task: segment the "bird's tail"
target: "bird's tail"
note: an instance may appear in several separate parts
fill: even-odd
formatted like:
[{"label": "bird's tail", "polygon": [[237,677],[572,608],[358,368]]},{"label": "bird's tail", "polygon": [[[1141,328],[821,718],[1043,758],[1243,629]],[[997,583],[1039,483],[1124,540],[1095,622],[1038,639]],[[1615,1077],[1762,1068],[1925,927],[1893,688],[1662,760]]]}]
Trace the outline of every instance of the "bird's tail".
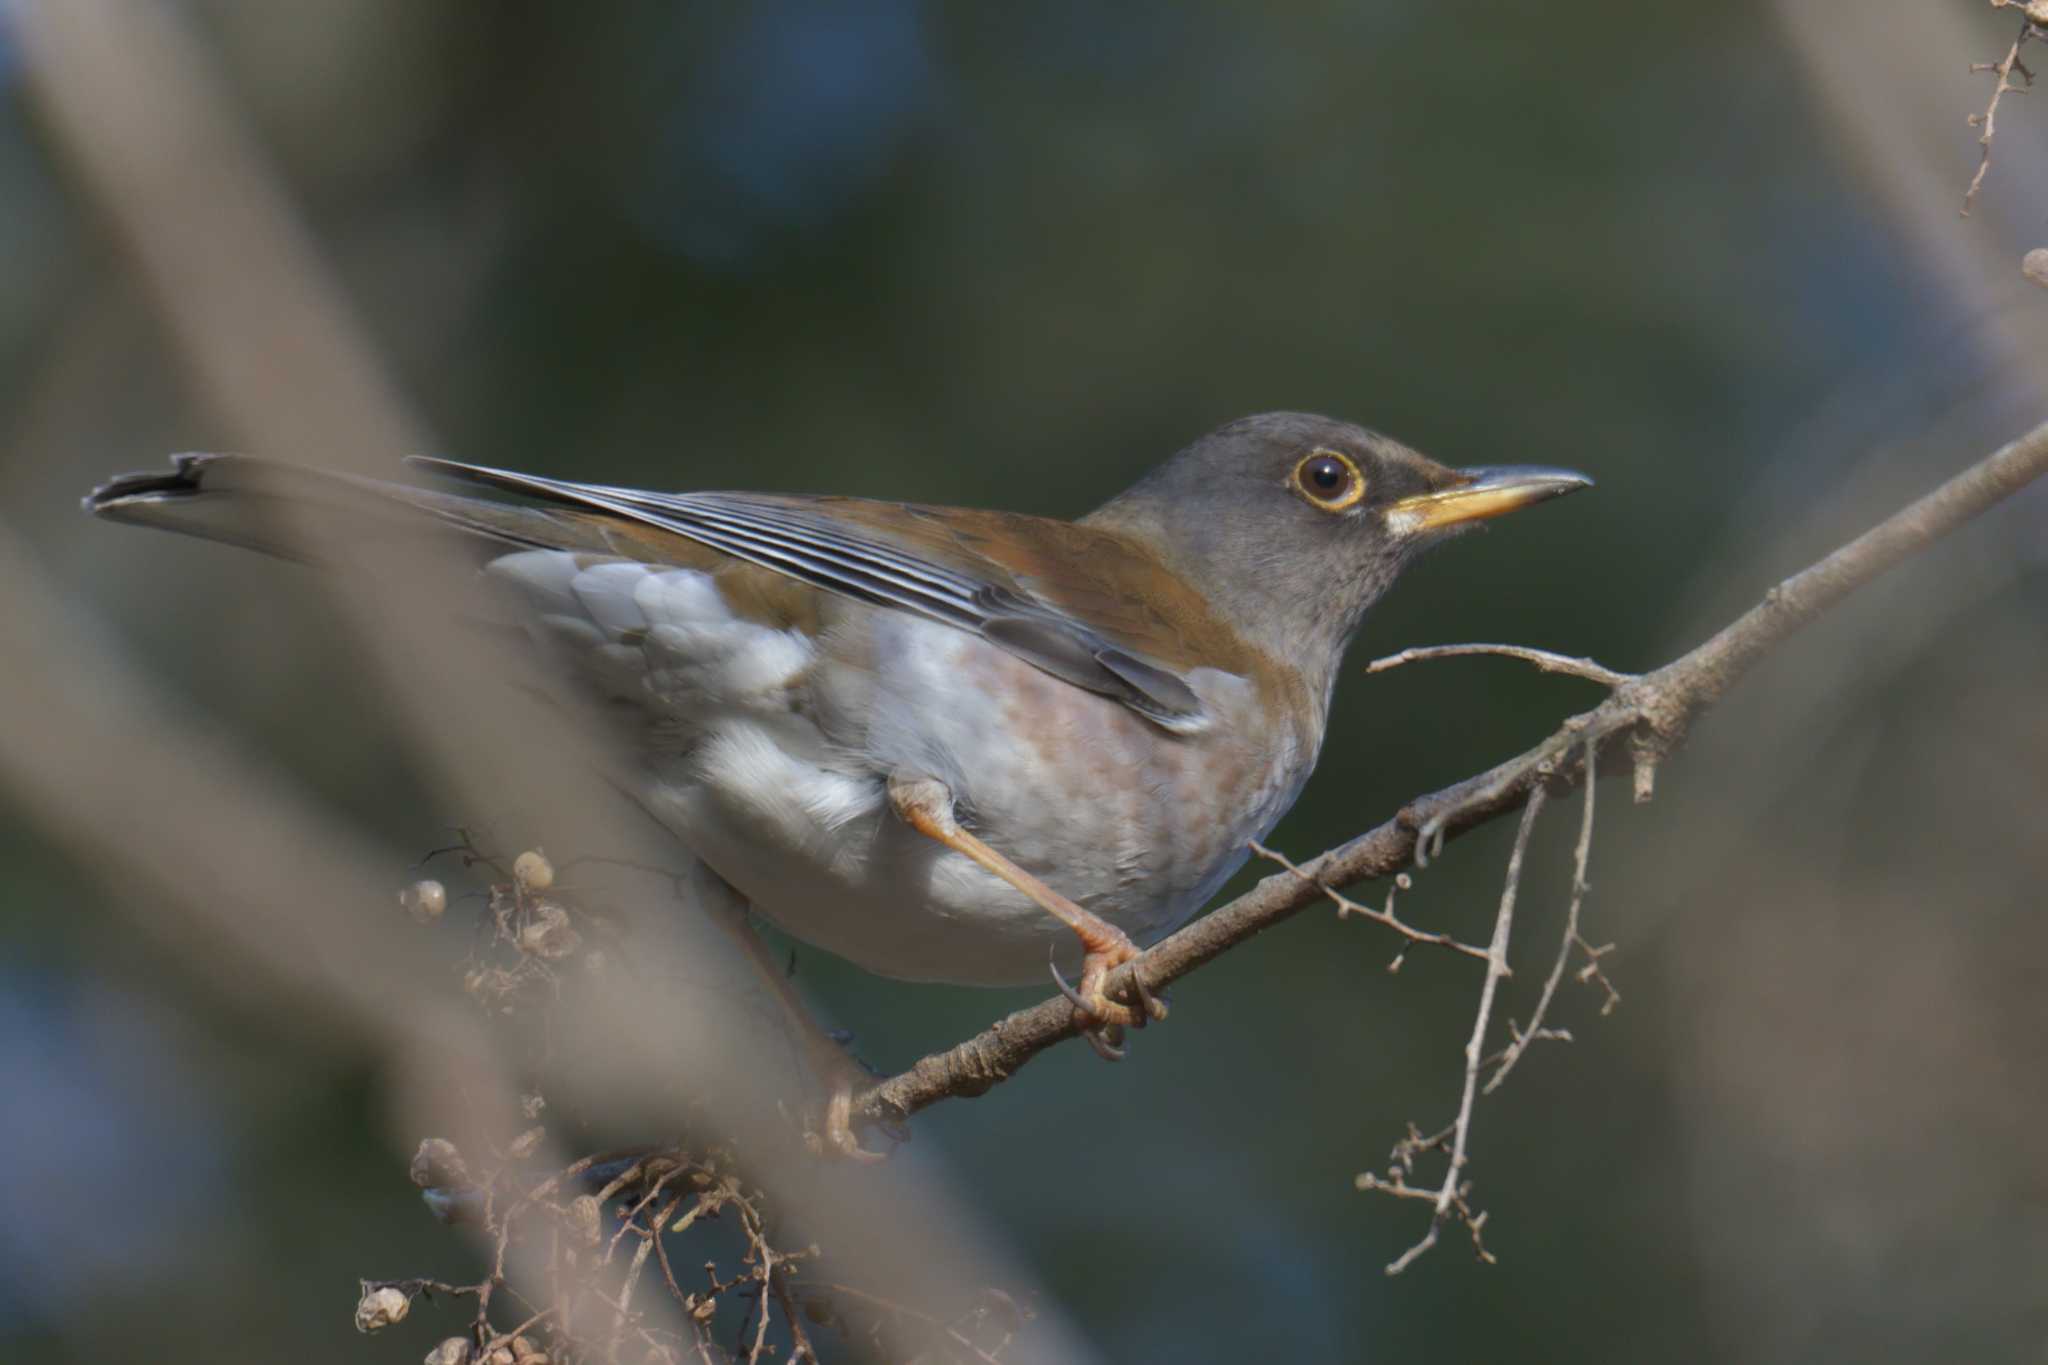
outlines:
[{"label": "bird's tail", "polygon": [[154,527],[231,544],[290,559],[323,558],[323,538],[333,536],[355,552],[414,539],[451,526],[496,553],[508,546],[604,551],[610,548],[603,525],[587,514],[503,503],[402,484],[330,473],[256,457],[227,454],[183,454],[173,457],[171,471],[121,475],[95,488],[82,500],[85,511],[108,520]]}]

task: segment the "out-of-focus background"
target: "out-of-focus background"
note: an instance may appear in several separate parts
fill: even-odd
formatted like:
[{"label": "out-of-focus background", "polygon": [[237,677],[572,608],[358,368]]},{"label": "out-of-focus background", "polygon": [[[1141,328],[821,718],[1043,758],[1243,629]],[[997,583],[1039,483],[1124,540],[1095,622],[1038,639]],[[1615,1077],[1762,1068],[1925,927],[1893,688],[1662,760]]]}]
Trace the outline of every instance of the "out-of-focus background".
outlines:
[{"label": "out-of-focus background", "polygon": [[[1976,216],[1957,217],[1988,81],[1965,68],[2004,52],[2018,21],[1967,0],[1695,5],[1143,4],[950,7],[893,0],[579,6],[292,0],[169,10],[262,160],[435,451],[495,465],[654,487],[818,490],[1077,515],[1210,426],[1255,410],[1304,407],[1367,422],[1448,461],[1566,464],[1596,476],[1598,490],[1465,540],[1415,571],[1370,621],[1342,688],[1321,770],[1273,842],[1303,858],[1548,733],[1590,690],[1498,659],[1429,663],[1366,678],[1363,662],[1411,643],[1508,639],[1638,668],[1665,660],[1819,553],[2044,416],[2045,295],[2017,267],[2048,235],[2048,111],[2009,100]],[[987,1097],[920,1116],[916,1146],[951,1167],[971,1213],[1105,1359],[2038,1359],[2048,1340],[2048,1096],[2037,1059],[2048,965],[2048,505],[2037,492],[1963,531],[1779,652],[1705,726],[1642,809],[1607,784],[1587,912],[1623,1002],[1568,984],[1556,1018],[1578,1041],[1539,1047],[1477,1117],[1473,1171],[1494,1267],[1454,1236],[1399,1279],[1381,1268],[1423,1230],[1420,1208],[1352,1191],[1412,1120],[1433,1128],[1451,1113],[1474,982],[1470,963],[1418,953],[1393,977],[1383,934],[1313,910],[1192,977],[1121,1067],[1065,1046]],[[474,1250],[420,1208],[382,1065],[354,1039],[253,1007],[162,939],[17,789],[0,788],[0,1344],[7,1359],[411,1361],[460,1323],[429,1311],[373,1340],[348,1330],[357,1275],[473,1272]],[[287,773],[338,823],[376,838],[394,888],[452,824],[489,820],[428,785],[335,614],[301,572],[228,550],[86,521],[76,499],[104,475],[235,441],[64,127],[30,39],[36,0],[0,12],[0,522],[140,679]],[[1037,995],[889,985],[800,949],[799,973],[878,1067],[898,1067]],[[1414,918],[1484,936],[1507,835],[1459,842],[1403,903]],[[1537,835],[1509,1011],[1524,1017],[1563,903],[1574,818],[1557,810]],[[36,652],[37,635],[8,627],[0,655]]]}]

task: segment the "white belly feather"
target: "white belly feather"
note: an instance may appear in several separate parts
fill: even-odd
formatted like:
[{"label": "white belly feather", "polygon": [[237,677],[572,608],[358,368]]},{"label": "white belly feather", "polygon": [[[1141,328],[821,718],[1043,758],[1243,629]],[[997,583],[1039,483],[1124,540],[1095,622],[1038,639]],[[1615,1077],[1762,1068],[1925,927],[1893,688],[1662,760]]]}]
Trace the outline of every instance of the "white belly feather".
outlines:
[{"label": "white belly feather", "polygon": [[1183,923],[1243,861],[1245,840],[1263,835],[1292,801],[1314,757],[1292,748],[1254,759],[1227,741],[1229,723],[1251,703],[1249,684],[1232,675],[1198,669],[1189,680],[1226,729],[1200,744],[1171,739],[1122,706],[1059,681],[970,634],[902,613],[843,603],[822,638],[735,617],[706,573],[612,562],[581,567],[565,552],[528,550],[496,560],[490,573],[519,588],[537,628],[613,701],[638,703],[650,720],[646,802],[688,848],[788,933],[886,976],[967,984],[1016,984],[1043,979],[1050,954],[1071,969],[1080,956],[1072,934],[1006,883],[905,827],[888,808],[883,784],[893,771],[937,778],[953,790],[964,822],[1002,852],[1143,943]]}]

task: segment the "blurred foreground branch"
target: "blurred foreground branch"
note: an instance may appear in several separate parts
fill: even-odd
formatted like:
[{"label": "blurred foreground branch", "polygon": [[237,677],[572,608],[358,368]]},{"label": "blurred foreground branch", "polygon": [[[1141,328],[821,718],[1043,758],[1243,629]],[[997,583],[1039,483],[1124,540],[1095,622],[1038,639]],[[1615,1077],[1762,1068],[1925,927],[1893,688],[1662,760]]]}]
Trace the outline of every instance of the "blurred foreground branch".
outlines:
[{"label": "blurred foreground branch", "polygon": [[[406,1128],[457,1135],[475,1160],[523,1108],[522,1082],[533,1065],[514,1034],[445,1003],[402,936],[359,930],[348,911],[384,897],[360,869],[387,862],[380,845],[254,758],[235,755],[134,667],[95,645],[89,622],[35,572],[0,526],[0,619],[34,636],[34,647],[0,651],[0,702],[34,722],[0,727],[0,785],[21,810],[56,832],[89,870],[143,881],[154,899],[130,904],[134,922],[202,962],[229,990],[275,992],[275,1012],[331,1047],[358,1048],[390,1086]],[[403,452],[432,448],[222,76],[196,14],[143,0],[54,0],[9,7],[0,26],[21,49],[23,86],[54,158],[100,210],[209,414],[231,441],[334,473],[365,472]],[[839,1180],[788,1139],[774,1102],[785,1063],[777,1035],[729,1024],[755,997],[751,962],[700,916],[670,915],[663,935],[636,939],[632,965],[644,978],[715,983],[715,989],[620,991],[590,974],[554,1033],[606,1039],[580,1053],[576,1093],[583,1119],[627,1125],[671,1100],[650,1078],[684,1089],[726,1142],[747,1150],[749,1174],[823,1246],[858,1248],[869,1317],[881,1300],[947,1304],[997,1282],[1025,1287],[979,1234],[976,1215],[927,1167],[901,1162],[885,1179]],[[598,721],[500,682],[480,640],[448,629],[473,568],[441,545],[361,543],[339,553],[327,596],[359,659],[450,804],[494,809],[510,791],[532,804],[519,817],[569,845],[639,851],[622,827],[638,828],[589,756],[606,751]],[[520,951],[464,981],[494,1024],[525,994],[555,998],[560,961],[597,958],[601,921],[540,897],[490,920]],[[749,1293],[757,1311],[739,1356],[767,1358],[766,1299],[782,1298],[795,1257],[762,1245],[740,1278],[700,1297],[645,1293],[615,1310],[632,1341],[695,1346],[698,1307]],[[481,1317],[460,1356],[489,1362],[558,1318],[535,1319],[559,1281],[537,1242],[514,1237],[484,1283],[528,1318],[506,1335]],[[1087,1358],[1056,1313],[1035,1326],[1049,1359]],[[521,1136],[519,1162],[568,1169],[555,1135]],[[272,509],[280,537],[314,543],[315,514],[280,503]],[[446,910],[446,889],[418,884],[404,904],[418,918]],[[409,1294],[379,1281],[363,1321],[373,1323]],[[790,1349],[805,1331],[782,1304]]]},{"label": "blurred foreground branch", "polygon": [[[1525,806],[1539,788],[1562,795],[1591,779],[1607,741],[1617,741],[1606,762],[1633,770],[1638,801],[1651,796],[1657,765],[1680,747],[1697,717],[1721,698],[1763,655],[1863,585],[2048,473],[2048,422],[1964,470],[1867,532],[1766,592],[1761,602],[1702,644],[1668,664],[1614,686],[1602,705],[1566,720],[1552,736],[1523,754],[1471,778],[1410,801],[1389,820],[1291,871],[1278,872],[1225,906],[1168,937],[1111,976],[1110,994],[1126,995],[1136,973],[1155,991],[1322,898],[1326,891],[1424,864],[1443,842]],[[854,1114],[876,1122],[904,1118],[945,1099],[983,1095],[1045,1049],[1079,1034],[1071,1004],[1058,996],[999,1020],[979,1034],[863,1091],[854,1099]]]}]

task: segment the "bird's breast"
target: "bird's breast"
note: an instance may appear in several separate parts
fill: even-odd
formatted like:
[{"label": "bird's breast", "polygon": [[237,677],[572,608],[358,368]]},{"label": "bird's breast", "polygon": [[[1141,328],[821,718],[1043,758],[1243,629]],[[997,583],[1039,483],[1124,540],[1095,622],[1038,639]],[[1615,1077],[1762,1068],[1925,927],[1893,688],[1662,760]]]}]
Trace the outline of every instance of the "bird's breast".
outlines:
[{"label": "bird's breast", "polygon": [[964,820],[984,840],[1061,891],[1143,940],[1164,933],[1189,917],[1244,860],[1247,841],[1267,832],[1297,795],[1315,759],[1321,724],[1275,681],[1198,668],[1185,675],[1215,722],[1195,735],[1172,734],[1113,701],[1070,685],[965,632],[892,614],[875,614],[872,683],[863,715],[851,718],[864,750],[881,769],[935,776],[953,790]]}]

